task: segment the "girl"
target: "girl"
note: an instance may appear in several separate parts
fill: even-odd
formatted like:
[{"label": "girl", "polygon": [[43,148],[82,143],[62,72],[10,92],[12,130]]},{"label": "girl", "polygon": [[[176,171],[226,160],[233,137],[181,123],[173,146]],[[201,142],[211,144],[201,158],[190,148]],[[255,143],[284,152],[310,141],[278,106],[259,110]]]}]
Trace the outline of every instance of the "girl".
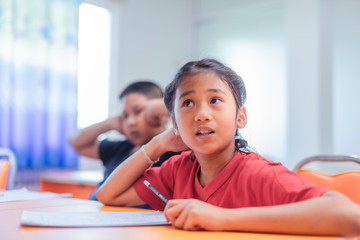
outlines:
[{"label": "girl", "polygon": [[[118,205],[136,205],[146,202],[155,209],[164,210],[165,216],[175,227],[188,230],[239,231],[268,232],[300,234],[342,235],[354,236],[360,233],[360,208],[354,203],[340,194],[312,183],[285,168],[281,164],[270,161],[253,152],[248,151],[246,141],[237,136],[237,129],[245,127],[247,120],[244,104],[246,96],[245,86],[241,78],[232,70],[215,60],[206,59],[199,61],[190,62],[183,66],[165,90],[165,103],[172,116],[174,128],[155,137],[116,169],[97,193],[98,199],[105,204]],[[171,158],[160,167],[149,169],[154,160],[167,151],[181,151],[191,149]],[[166,204],[142,183],[146,180],[170,200]]]}]

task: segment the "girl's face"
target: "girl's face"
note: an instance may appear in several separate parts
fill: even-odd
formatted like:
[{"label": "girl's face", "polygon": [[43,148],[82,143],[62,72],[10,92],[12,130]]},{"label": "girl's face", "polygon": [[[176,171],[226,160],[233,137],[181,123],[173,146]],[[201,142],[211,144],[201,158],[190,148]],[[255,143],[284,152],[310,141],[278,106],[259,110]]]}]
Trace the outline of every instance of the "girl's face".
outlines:
[{"label": "girl's face", "polygon": [[146,119],[146,108],[150,100],[145,96],[141,94],[137,93],[129,93],[123,97],[121,101],[122,109],[122,117],[123,115],[122,127],[124,134],[130,142],[131,142],[135,145],[142,145],[148,142],[153,137],[158,134],[165,129],[159,129],[161,128],[151,126]]},{"label": "girl's face", "polygon": [[202,73],[191,76],[185,78],[177,90],[174,103],[174,125],[178,130],[184,143],[192,149],[195,153],[206,154],[221,154],[225,151],[233,153],[235,149],[235,144],[234,140],[236,129],[245,127],[246,121],[246,113],[241,109],[236,112],[236,105],[234,96],[229,86],[216,75],[209,73]]}]

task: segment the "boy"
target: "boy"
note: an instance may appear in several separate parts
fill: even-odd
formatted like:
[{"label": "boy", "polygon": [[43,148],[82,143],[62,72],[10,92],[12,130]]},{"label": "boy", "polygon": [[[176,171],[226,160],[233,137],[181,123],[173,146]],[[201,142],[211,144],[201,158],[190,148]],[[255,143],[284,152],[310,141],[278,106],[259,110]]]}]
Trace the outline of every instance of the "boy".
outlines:
[{"label": "boy", "polygon": [[[104,173],[104,178],[98,187],[102,184],[116,167],[133,153],[159,133],[163,132],[166,128],[169,116],[168,112],[163,101],[163,92],[161,88],[153,82],[147,81],[139,81],[131,84],[122,91],[119,97],[121,101],[122,112],[118,116],[112,117],[103,121],[90,126],[83,129],[74,134],[69,140],[71,145],[79,154],[89,158],[98,159],[102,161],[105,168]],[[102,134],[111,130],[115,130],[127,137],[122,141],[110,141],[106,139],[101,141],[97,138]],[[173,154],[167,153],[160,157],[160,161],[152,165],[159,166],[168,158]],[[97,190],[96,188],[88,199],[97,200],[95,194]]]}]

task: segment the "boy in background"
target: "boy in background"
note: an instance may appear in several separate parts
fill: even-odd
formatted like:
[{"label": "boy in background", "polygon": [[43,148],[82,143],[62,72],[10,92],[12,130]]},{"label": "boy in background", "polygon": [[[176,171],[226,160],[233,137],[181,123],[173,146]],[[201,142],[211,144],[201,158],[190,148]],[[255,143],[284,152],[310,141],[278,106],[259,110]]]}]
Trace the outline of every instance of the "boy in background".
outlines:
[{"label": "boy in background", "polygon": [[[147,81],[139,81],[131,84],[122,91],[119,97],[121,101],[121,112],[118,116],[112,117],[100,122],[80,130],[70,137],[70,143],[77,153],[86,157],[101,160],[105,168],[103,181],[99,185],[90,195],[88,199],[97,200],[95,195],[98,187],[103,183],[115,168],[132,154],[154,137],[165,130],[169,118],[169,114],[163,101],[163,92],[161,88],[153,82]],[[111,141],[107,139],[101,140],[98,139],[100,135],[111,130],[115,130],[124,135],[127,139],[121,140]],[[159,166],[173,154],[171,153],[166,153],[160,157],[158,162],[153,164],[153,167]]]}]

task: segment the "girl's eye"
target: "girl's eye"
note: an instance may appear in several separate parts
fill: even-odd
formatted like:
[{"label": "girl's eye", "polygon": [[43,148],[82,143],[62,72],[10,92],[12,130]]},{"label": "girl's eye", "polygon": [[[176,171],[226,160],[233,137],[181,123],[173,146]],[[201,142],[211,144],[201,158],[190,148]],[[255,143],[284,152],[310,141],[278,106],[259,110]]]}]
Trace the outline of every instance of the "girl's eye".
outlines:
[{"label": "girl's eye", "polygon": [[214,99],[211,99],[210,103],[213,104],[218,104],[222,102],[221,100],[217,98],[212,98]]},{"label": "girl's eye", "polygon": [[186,100],[183,102],[183,106],[186,107],[193,106],[194,105],[192,101],[190,100]]}]

